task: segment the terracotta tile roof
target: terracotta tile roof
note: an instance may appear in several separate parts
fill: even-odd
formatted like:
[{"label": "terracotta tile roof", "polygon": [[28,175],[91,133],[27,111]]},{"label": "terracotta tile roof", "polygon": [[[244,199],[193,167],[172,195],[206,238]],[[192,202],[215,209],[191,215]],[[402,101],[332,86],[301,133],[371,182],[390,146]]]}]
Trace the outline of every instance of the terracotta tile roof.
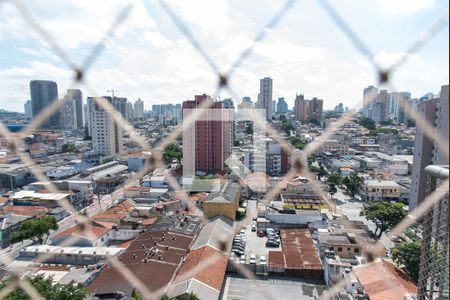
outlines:
[{"label": "terracotta tile roof", "polygon": [[[82,225],[78,224],[67,229],[59,233],[52,238],[57,238],[68,235],[72,235],[71,234],[86,238],[91,239],[91,234],[92,234],[97,238],[99,238],[111,230],[110,228],[104,227],[97,223],[92,223],[94,224],[89,224],[85,225],[86,230],[82,230]],[[88,234],[89,230],[92,233]]]},{"label": "terracotta tile roof", "polygon": [[371,300],[393,300],[402,299],[407,294],[417,294],[417,287],[413,280],[406,275],[403,271],[396,267],[393,263],[383,259],[378,259],[373,263],[363,266],[354,268],[354,273],[357,278],[363,287],[365,291]]},{"label": "terracotta tile roof", "polygon": [[145,225],[152,225],[157,219],[157,217],[152,217],[154,218],[148,218],[144,220],[142,224]]},{"label": "terracotta tile roof", "polygon": [[1,209],[0,208],[0,213],[4,215],[4,214],[13,213],[18,215],[35,216],[40,217],[44,217],[47,213],[51,211],[50,209],[45,207],[39,206],[26,206],[12,205],[8,205]]},{"label": "terracotta tile roof", "polygon": [[204,192],[199,192],[190,196],[189,197],[189,201],[199,201],[201,202],[205,200],[208,195],[208,193]]},{"label": "terracotta tile roof", "polygon": [[134,206],[130,201],[126,200],[121,203],[113,206],[105,211],[98,214],[93,217],[92,219],[96,220],[107,219],[123,219],[128,216],[130,212],[134,211]]},{"label": "terracotta tile roof", "polygon": [[[213,248],[208,246],[204,246],[204,247],[191,251],[184,262],[177,275],[175,282],[187,280],[191,279],[195,279],[219,291],[221,290],[226,270],[228,260],[228,256],[224,253]],[[215,255],[218,255],[217,259],[213,260],[213,262],[199,272],[196,272],[192,277],[188,278],[183,278],[183,275],[191,271],[197,267],[201,262],[206,260],[210,258]]]},{"label": "terracotta tile roof", "polygon": [[133,186],[131,186],[127,188],[126,187],[125,191],[145,191],[147,192],[151,190],[149,187]]},{"label": "terracotta tile roof", "polygon": [[106,228],[112,229],[116,224],[117,226],[117,224],[112,222],[98,221],[94,221],[95,223],[100,225]]},{"label": "terracotta tile roof", "polygon": [[[130,243],[129,247],[125,251],[118,259],[145,285],[152,291],[157,290],[165,286],[170,282],[180,263],[187,253],[193,237],[164,230],[143,233]],[[94,294],[110,294],[120,291],[130,296],[134,287],[112,266],[106,266],[96,279],[87,288]]]},{"label": "terracotta tile roof", "polygon": [[133,241],[133,239],[132,239],[125,241],[117,246],[117,247],[124,248],[128,248]]}]

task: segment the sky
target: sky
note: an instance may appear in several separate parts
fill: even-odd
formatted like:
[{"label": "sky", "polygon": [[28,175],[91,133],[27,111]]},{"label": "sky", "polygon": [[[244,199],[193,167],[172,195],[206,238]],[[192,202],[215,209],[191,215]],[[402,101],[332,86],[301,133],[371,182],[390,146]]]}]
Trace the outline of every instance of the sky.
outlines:
[{"label": "sky", "polygon": [[[80,65],[107,31],[120,11],[127,5],[133,5],[128,18],[118,29],[114,37],[109,40],[104,50],[87,71],[85,78],[92,90],[80,87],[85,97],[107,95],[107,90],[115,89],[117,96],[127,97],[132,102],[139,98],[143,100],[145,109],[151,109],[151,104],[178,103],[204,93],[223,98],[231,97],[225,90],[216,94],[218,77],[167,15],[157,0],[64,0],[23,0],[28,10],[76,65]],[[284,97],[291,108],[296,94],[303,93],[306,99],[317,97],[324,100],[324,108],[332,108],[341,102],[350,108],[356,108],[362,103],[362,90],[369,85],[377,85],[377,74],[367,58],[359,52],[347,37],[335,24],[315,0],[298,0],[276,27],[269,31],[265,39],[257,44],[249,57],[235,70],[229,81],[236,97],[250,96],[254,102],[259,91],[259,78],[273,77],[273,98]],[[256,36],[282,6],[285,1],[263,0],[166,0],[167,4],[193,34],[199,43],[222,72],[226,73],[239,55],[250,45]],[[448,0],[332,0],[332,4],[349,25],[371,50],[378,64],[388,68],[439,18],[448,11]],[[24,111],[23,105],[29,98],[29,81],[35,79],[57,81],[60,99],[64,96],[66,89],[73,87],[73,72],[23,18],[16,7],[2,0],[0,9],[0,108],[15,111]],[[409,56],[407,62],[391,75],[392,88],[399,91],[410,91],[413,97],[419,97],[429,92],[438,93],[440,86],[449,83],[449,27],[447,22],[442,30],[418,52]]]}]

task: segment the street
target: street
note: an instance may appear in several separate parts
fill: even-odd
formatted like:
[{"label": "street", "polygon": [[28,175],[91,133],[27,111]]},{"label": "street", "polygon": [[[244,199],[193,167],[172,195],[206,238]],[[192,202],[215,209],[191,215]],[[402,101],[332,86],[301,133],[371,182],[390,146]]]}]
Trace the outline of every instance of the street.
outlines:
[{"label": "street", "polygon": [[[352,198],[344,192],[345,191],[337,186],[337,193],[332,196],[336,199],[336,204],[337,212],[348,217],[349,220],[360,221],[367,225],[369,229],[374,233],[376,229],[376,226],[374,222],[367,220],[364,216],[360,216],[360,214],[363,209],[363,203],[358,200]],[[380,239],[387,249],[391,249],[395,244],[383,233]]]}]

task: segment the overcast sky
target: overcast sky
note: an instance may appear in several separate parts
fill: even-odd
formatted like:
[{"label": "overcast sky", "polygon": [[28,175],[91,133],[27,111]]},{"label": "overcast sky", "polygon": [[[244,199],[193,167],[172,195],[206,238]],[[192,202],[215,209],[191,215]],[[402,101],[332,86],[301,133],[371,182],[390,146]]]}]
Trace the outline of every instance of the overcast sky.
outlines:
[{"label": "overcast sky", "polygon": [[[98,95],[90,95],[82,88],[85,96],[106,95],[109,89],[123,90],[116,93],[133,101],[140,97],[148,110],[152,104],[181,102],[200,93],[214,94],[218,78],[180,32],[155,0],[138,1],[116,0],[29,0],[23,1],[34,16],[76,63],[80,64],[111,24],[121,9],[129,3],[135,3],[130,16],[89,71],[86,78]],[[332,108],[340,102],[351,108],[361,102],[363,87],[376,84],[376,74],[367,59],[359,53],[347,38],[314,0],[299,0],[264,41],[257,45],[254,52],[236,71],[229,82],[239,97],[250,96],[255,102],[259,87],[259,78],[272,76],[274,85],[273,98],[284,97],[291,108],[296,93],[304,93],[306,98],[318,97],[324,99],[324,108]],[[236,58],[251,42],[256,35],[282,5],[284,1],[266,0],[178,0],[167,1],[174,11],[191,31],[221,70],[226,71]],[[332,0],[333,5],[374,53],[378,62],[387,66],[399,58],[419,35],[448,10],[448,0]],[[35,79],[53,80],[58,83],[59,97],[63,97],[66,89],[71,87],[72,73],[20,16],[16,8],[7,2],[0,2],[0,108],[22,112],[24,102],[29,99],[29,81]],[[444,29],[416,54],[409,57],[408,62],[393,74],[392,81],[396,89],[411,92],[414,98],[430,92],[439,92],[440,86],[449,82],[449,32],[447,23]],[[223,98],[230,96],[224,92],[219,95]]]}]

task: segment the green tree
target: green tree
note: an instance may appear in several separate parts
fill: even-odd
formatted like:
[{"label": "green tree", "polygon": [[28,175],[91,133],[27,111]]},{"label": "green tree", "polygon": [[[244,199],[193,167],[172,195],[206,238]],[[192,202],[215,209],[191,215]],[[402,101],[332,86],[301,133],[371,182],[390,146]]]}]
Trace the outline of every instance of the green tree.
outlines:
[{"label": "green tree", "polygon": [[183,155],[182,152],[182,148],[176,144],[172,143],[169,143],[164,149],[163,153],[163,157],[166,162],[174,158],[180,161]]},{"label": "green tree", "polygon": [[40,244],[44,243],[48,237],[50,230],[57,230],[58,228],[57,220],[53,217],[45,217],[43,218],[29,220],[25,221],[21,226],[21,227],[12,233],[11,240],[14,243],[22,241],[28,239],[32,239]]},{"label": "green tree", "polygon": [[330,172],[327,176],[326,182],[330,185],[332,184],[336,186],[339,186],[341,183],[342,178],[340,174],[333,172],[331,174]]},{"label": "green tree", "polygon": [[193,292],[191,292],[188,297],[188,300],[199,300],[198,296]]},{"label": "green tree", "polygon": [[294,131],[295,129],[295,128],[290,121],[286,120],[284,121],[283,121],[281,125],[281,129],[288,135],[290,134],[290,131]]},{"label": "green tree", "polygon": [[327,191],[331,194],[329,195],[335,195],[333,194],[337,193],[337,189],[335,184],[329,184],[329,191]]},{"label": "green tree", "polygon": [[376,129],[376,125],[374,121],[371,119],[366,117],[362,117],[358,120],[358,124],[366,128],[367,129],[371,130],[375,130]]},{"label": "green tree", "polygon": [[393,203],[385,201],[378,202],[374,202],[364,205],[361,215],[372,221],[376,224],[376,228],[375,235],[378,231],[378,238],[381,238],[382,233],[398,224],[402,220],[406,213],[403,209],[403,204],[399,203]]},{"label": "green tree", "polygon": [[394,123],[393,119],[390,118],[384,121],[380,122],[380,125],[385,126],[393,125]]},{"label": "green tree", "polygon": [[364,181],[365,180],[356,173],[352,173],[351,175],[345,177],[341,180],[341,184],[343,184],[346,188],[347,192],[349,192],[353,198],[355,196],[359,189],[359,188]]},{"label": "green tree", "polygon": [[328,173],[322,164],[319,164],[319,168],[317,174],[318,179],[321,180],[322,177],[327,175]]},{"label": "green tree", "polygon": [[130,296],[136,300],[144,300],[144,298],[137,292],[135,288],[134,287],[131,294],[132,295]]},{"label": "green tree", "polygon": [[408,243],[401,243],[393,247],[391,251],[393,260],[401,266],[403,266],[407,273],[417,282],[419,274],[419,268],[421,248],[421,244],[422,244],[420,240]]},{"label": "green tree", "polygon": [[74,152],[76,149],[75,145],[71,144],[65,144],[63,145],[62,146],[61,150],[63,153],[68,152]]},{"label": "green tree", "polygon": [[302,142],[301,141],[298,137],[292,137],[291,139],[291,143],[296,149],[303,150],[306,144]]},{"label": "green tree", "polygon": [[[27,279],[36,289],[43,297],[44,299],[51,300],[69,299],[72,300],[81,300],[85,298],[88,293],[87,289],[79,286],[74,282],[66,284],[53,283],[52,279],[48,277],[44,278],[44,275],[39,275],[32,278]],[[10,300],[26,300],[31,299],[26,292],[19,288],[16,288],[7,296],[3,299]],[[10,280],[8,279],[0,282],[0,290],[1,290],[10,284]]]}]

